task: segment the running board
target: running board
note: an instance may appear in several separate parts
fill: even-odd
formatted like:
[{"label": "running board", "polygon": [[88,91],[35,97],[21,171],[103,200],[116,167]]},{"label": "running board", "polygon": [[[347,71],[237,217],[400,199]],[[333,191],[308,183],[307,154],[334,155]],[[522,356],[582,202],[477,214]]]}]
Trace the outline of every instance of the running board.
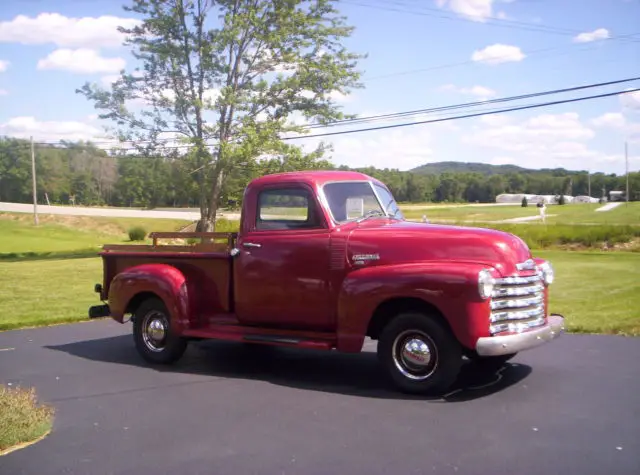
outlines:
[{"label": "running board", "polygon": [[[183,331],[183,336],[188,338],[209,339],[221,340],[271,345],[323,350],[330,350],[335,347],[335,339],[322,339],[310,337],[293,336],[273,334],[265,334],[231,331],[225,331],[225,328],[196,328]],[[255,330],[247,328],[248,331]]]}]

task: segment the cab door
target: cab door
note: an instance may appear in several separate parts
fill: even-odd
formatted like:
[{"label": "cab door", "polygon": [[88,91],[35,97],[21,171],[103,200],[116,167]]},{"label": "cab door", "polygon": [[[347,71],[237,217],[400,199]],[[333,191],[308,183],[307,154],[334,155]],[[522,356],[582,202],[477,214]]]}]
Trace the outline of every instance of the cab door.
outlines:
[{"label": "cab door", "polygon": [[251,222],[243,223],[244,229],[238,238],[237,247],[239,251],[234,263],[234,288],[236,313],[240,322],[244,324],[324,331],[331,331],[334,324],[335,303],[330,300],[329,275],[329,254],[330,232],[324,216],[310,187],[302,184],[280,185],[260,189],[251,199],[248,208],[256,211],[244,217]]}]

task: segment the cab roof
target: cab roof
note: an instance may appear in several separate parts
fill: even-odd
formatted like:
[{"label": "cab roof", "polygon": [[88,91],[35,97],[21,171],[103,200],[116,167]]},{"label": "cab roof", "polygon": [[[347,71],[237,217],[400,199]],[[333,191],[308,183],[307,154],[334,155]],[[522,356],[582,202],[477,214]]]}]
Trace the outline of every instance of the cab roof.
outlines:
[{"label": "cab roof", "polygon": [[258,186],[282,183],[303,182],[311,185],[320,186],[328,182],[337,181],[371,181],[378,182],[378,180],[370,176],[363,173],[352,171],[328,170],[312,170],[308,171],[300,171],[277,173],[262,176],[251,181],[250,186]]}]

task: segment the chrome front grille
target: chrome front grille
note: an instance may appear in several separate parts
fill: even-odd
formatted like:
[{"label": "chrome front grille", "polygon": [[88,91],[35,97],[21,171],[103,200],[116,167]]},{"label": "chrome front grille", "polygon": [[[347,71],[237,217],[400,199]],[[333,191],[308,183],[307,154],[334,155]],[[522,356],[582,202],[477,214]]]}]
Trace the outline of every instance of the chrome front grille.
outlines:
[{"label": "chrome front grille", "polygon": [[513,276],[496,279],[490,303],[491,310],[490,321],[492,334],[505,331],[518,332],[544,324],[545,313],[544,298],[544,287],[541,274],[526,276]]}]

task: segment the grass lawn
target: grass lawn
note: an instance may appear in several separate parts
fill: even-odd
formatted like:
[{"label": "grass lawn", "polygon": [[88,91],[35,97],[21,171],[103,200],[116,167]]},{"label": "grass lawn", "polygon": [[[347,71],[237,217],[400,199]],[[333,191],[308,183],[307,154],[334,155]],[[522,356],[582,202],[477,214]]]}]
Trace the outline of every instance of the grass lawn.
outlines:
[{"label": "grass lawn", "polygon": [[93,290],[94,284],[102,282],[102,263],[100,258],[91,257],[77,259],[5,262],[0,261],[0,331],[15,328],[87,320],[88,306],[100,304],[99,297]]},{"label": "grass lawn", "polygon": [[51,429],[53,422],[53,409],[48,406],[38,404],[34,389],[17,388],[0,385],[0,455],[8,452],[13,448],[33,442],[47,434]]},{"label": "grass lawn", "polygon": [[550,290],[550,310],[562,314],[567,318],[567,327],[570,331],[596,333],[611,333],[627,335],[640,336],[640,314],[637,310],[640,306],[640,255],[636,253],[616,252],[604,253],[600,252],[534,251],[534,255],[549,259],[556,272],[556,280]]},{"label": "grass lawn", "polygon": [[[404,215],[409,219],[419,219],[425,214],[431,221],[446,220],[458,220],[484,222],[531,216],[538,216],[538,209],[533,205],[523,209],[520,205],[508,206],[464,206],[436,207],[412,205],[407,207],[401,206]],[[578,224],[623,224],[640,225],[640,201],[627,204],[623,204],[609,211],[601,212],[594,211],[603,205],[597,204],[584,204],[552,205],[547,206],[547,223]]]},{"label": "grass lawn", "polygon": [[[637,310],[640,306],[640,254],[623,252],[598,253],[594,252],[535,251],[535,255],[550,259],[556,270],[557,278],[551,293],[551,311],[565,315],[569,331],[608,333],[640,336],[640,315]],[[102,274],[101,260],[97,258],[17,262],[0,262],[0,331],[15,328],[87,320],[88,306],[100,303],[93,289],[94,283],[101,282]]]}]

